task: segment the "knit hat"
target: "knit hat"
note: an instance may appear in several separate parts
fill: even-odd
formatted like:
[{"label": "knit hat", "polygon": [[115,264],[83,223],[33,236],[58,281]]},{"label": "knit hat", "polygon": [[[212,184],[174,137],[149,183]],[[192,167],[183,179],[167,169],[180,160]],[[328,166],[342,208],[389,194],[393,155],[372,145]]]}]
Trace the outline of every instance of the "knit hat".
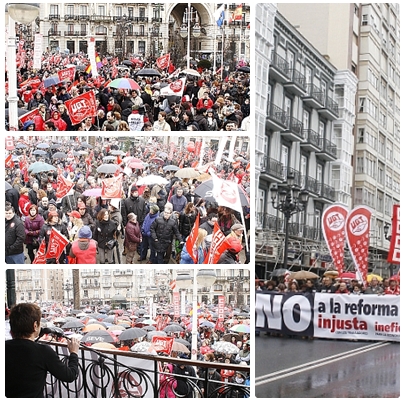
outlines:
[{"label": "knit hat", "polygon": [[159,207],[157,205],[152,205],[150,208],[150,212],[153,214],[157,214],[155,213],[159,212]]},{"label": "knit hat", "polygon": [[79,229],[78,236],[79,238],[83,238],[90,239],[92,238],[92,233],[91,229],[87,226],[83,226],[83,227]]},{"label": "knit hat", "polygon": [[130,191],[132,192],[130,193],[137,191],[138,191],[138,187],[134,186],[132,186]]},{"label": "knit hat", "polygon": [[75,218],[81,218],[81,216],[78,211],[72,211],[69,215]]},{"label": "knit hat", "polygon": [[56,201],[55,203],[54,199],[52,199],[49,201],[49,205],[53,205],[56,206]]}]

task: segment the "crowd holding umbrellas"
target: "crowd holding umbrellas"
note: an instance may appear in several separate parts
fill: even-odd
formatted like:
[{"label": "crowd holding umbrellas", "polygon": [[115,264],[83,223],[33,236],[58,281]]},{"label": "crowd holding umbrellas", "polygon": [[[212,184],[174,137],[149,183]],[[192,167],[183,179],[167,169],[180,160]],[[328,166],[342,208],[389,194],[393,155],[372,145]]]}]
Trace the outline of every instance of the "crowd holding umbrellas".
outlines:
[{"label": "crowd holding umbrellas", "polygon": [[[6,148],[6,201],[15,213],[6,222],[6,262],[13,263],[20,258],[25,258],[27,263],[120,263],[126,257],[126,263],[249,263],[248,233],[250,218],[250,159],[248,153],[235,146],[236,141],[247,142],[247,137],[231,136],[221,138],[214,142],[208,137],[182,141],[172,138],[170,142],[163,137],[144,137],[135,144],[125,138],[91,138],[91,143],[65,137],[54,139],[33,137],[8,140]],[[49,244],[63,244],[51,256]],[[94,252],[91,259],[91,244]],[[211,246],[215,251],[209,254]],[[27,251],[30,261],[25,257]]]}]

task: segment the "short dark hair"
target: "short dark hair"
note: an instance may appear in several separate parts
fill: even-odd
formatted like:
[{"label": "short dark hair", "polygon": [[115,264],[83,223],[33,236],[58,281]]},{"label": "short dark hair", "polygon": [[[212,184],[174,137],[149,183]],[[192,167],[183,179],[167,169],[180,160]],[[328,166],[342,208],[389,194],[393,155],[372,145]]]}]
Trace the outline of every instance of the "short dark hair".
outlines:
[{"label": "short dark hair", "polygon": [[36,304],[30,303],[21,303],[12,307],[10,314],[10,323],[11,331],[13,339],[18,339],[30,337],[34,331],[34,323],[37,322],[38,326],[40,326],[41,318],[41,312],[40,308]]},{"label": "short dark hair", "polygon": [[5,212],[6,212],[10,211],[15,212],[15,211],[12,205],[8,205],[6,204],[5,208]]}]

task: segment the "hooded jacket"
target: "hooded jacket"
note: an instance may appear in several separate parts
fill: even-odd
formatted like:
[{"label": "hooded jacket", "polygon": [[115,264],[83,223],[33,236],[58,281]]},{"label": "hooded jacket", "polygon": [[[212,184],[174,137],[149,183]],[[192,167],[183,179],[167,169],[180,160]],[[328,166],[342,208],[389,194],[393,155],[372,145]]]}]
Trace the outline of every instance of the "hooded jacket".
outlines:
[{"label": "hooded jacket", "polygon": [[[53,111],[51,115],[51,117],[50,121],[52,121],[59,132],[60,131],[65,131],[67,127],[67,123],[61,118],[60,114],[61,113],[57,111]],[[55,118],[55,114],[59,115],[57,116],[59,117]]]},{"label": "hooded jacket", "polygon": [[[176,389],[177,385],[177,380],[171,375],[167,373],[162,373],[160,377],[160,398],[176,398],[176,396],[173,390]],[[168,364],[164,367],[169,369],[169,373],[173,373],[173,366],[172,364]]]}]

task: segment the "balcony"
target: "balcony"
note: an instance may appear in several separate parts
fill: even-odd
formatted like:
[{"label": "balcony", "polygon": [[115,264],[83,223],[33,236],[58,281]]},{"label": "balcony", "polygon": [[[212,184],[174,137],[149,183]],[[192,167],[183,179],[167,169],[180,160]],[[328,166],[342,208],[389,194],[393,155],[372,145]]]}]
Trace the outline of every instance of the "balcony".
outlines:
[{"label": "balcony", "polygon": [[89,34],[85,31],[64,31],[64,36],[86,36]]},{"label": "balcony", "polygon": [[285,130],[281,131],[281,136],[285,138],[290,141],[297,142],[303,141],[303,126],[302,122],[297,119],[294,117],[289,117],[288,122],[287,128]]},{"label": "balcony", "polygon": [[308,84],[307,87],[307,92],[306,94],[301,96],[304,102],[309,106],[317,109],[321,109],[324,108],[325,99],[324,98],[324,91],[320,89],[316,86],[313,84]]},{"label": "balcony", "polygon": [[319,135],[318,133],[311,129],[303,129],[302,132],[302,136],[304,140],[301,142],[300,147],[304,150],[308,151],[309,152],[317,152],[321,150],[320,146],[320,142]]},{"label": "balcony", "polygon": [[90,16],[88,15],[79,15],[78,18],[79,21],[90,21]]},{"label": "balcony", "polygon": [[113,271],[113,275],[116,276],[132,276],[133,274],[133,270],[129,269],[128,270],[124,270],[124,271],[117,270]]},{"label": "balcony", "polygon": [[328,97],[327,96],[325,104],[325,107],[321,109],[318,109],[318,113],[325,118],[331,120],[335,120],[340,117],[339,116],[339,110],[338,103],[336,102],[332,99]]},{"label": "balcony", "polygon": [[[150,18],[142,16],[140,17],[136,17],[130,16],[126,18],[126,21],[138,24],[139,23],[148,23],[149,19]],[[122,23],[124,20],[125,19],[121,16],[114,16],[116,17],[112,17],[112,22],[115,23]]]},{"label": "balcony", "polygon": [[300,172],[300,171],[293,169],[295,168],[287,167],[283,167],[282,174],[282,181],[286,181],[287,176],[290,174],[294,177],[294,184],[300,187],[302,183],[302,176]]},{"label": "balcony", "polygon": [[50,14],[48,17],[49,21],[60,20],[60,15],[58,14]]},{"label": "balcony", "polygon": [[162,18],[152,18],[151,23],[162,23]]},{"label": "balcony", "polygon": [[[167,381],[181,381],[181,388],[189,392],[188,398],[250,398],[250,386],[228,382],[211,380],[208,373],[215,368],[218,372],[222,369],[237,371],[240,365],[220,363],[212,363],[201,361],[191,361],[191,365],[194,366],[196,372],[201,368],[205,369],[206,377],[199,378],[177,374],[166,381],[160,381],[162,363],[168,363],[176,365],[183,363],[183,359],[141,353],[104,350],[100,353],[93,349],[81,345],[78,354],[79,360],[78,371],[78,377],[74,382],[68,383],[58,380],[49,373],[43,393],[47,398],[152,398],[160,398],[161,391],[173,386]],[[50,342],[61,361],[66,362],[68,355],[67,348],[62,343]],[[246,365],[240,368],[248,377],[250,372],[250,366]],[[175,397],[180,398],[186,398],[175,389]],[[49,344],[48,341],[38,343]]]},{"label": "balcony", "polygon": [[131,288],[133,285],[133,283],[131,282],[114,282],[113,285],[114,288]]},{"label": "balcony", "polygon": [[100,275],[100,271],[98,270],[94,270],[89,272],[87,271],[82,271],[81,273],[81,277],[99,277]]},{"label": "balcony", "polygon": [[90,17],[90,21],[95,22],[112,22],[113,18],[114,17],[103,15],[98,15],[94,14]]},{"label": "balcony", "polygon": [[[148,36],[146,32],[127,32],[125,35],[125,37],[146,37]],[[113,37],[120,38],[124,37],[123,36],[123,34],[121,33],[113,32]]]},{"label": "balcony", "polygon": [[282,84],[286,83],[290,81],[289,70],[289,65],[287,61],[276,53],[277,52],[272,52],[271,62],[269,72],[270,77],[277,81],[278,83],[282,83]]},{"label": "balcony", "polygon": [[286,129],[287,125],[288,115],[287,117],[286,112],[277,106],[270,102],[268,102],[267,109],[267,111],[266,128],[273,131],[282,131]]},{"label": "balcony", "polygon": [[87,284],[81,284],[81,288],[84,289],[95,289],[100,288],[100,284],[98,283],[91,283]]},{"label": "balcony", "polygon": [[283,84],[284,88],[286,88],[288,92],[289,92],[297,96],[301,96],[306,94],[306,80],[304,75],[297,70],[295,69],[289,69],[288,72],[290,74],[291,78],[289,82]]},{"label": "balcony", "polygon": [[335,188],[327,185],[326,184],[322,184],[322,185],[320,188],[320,193],[318,196],[317,200],[323,202],[323,203],[334,202],[335,200]]},{"label": "balcony", "polygon": [[282,182],[283,180],[283,167],[282,163],[274,159],[267,156],[266,155],[263,159],[261,167],[261,173],[267,175],[271,181],[278,183]]},{"label": "balcony", "polygon": [[78,16],[76,15],[65,15],[64,17],[64,21],[78,21]]},{"label": "balcony", "polygon": [[305,177],[305,189],[309,192],[311,196],[316,197],[320,194],[320,183],[315,179],[309,176]]},{"label": "balcony", "polygon": [[327,161],[333,161],[337,160],[337,148],[335,144],[328,140],[322,137],[319,138],[320,151],[316,152],[316,157],[317,157],[322,160]]}]

